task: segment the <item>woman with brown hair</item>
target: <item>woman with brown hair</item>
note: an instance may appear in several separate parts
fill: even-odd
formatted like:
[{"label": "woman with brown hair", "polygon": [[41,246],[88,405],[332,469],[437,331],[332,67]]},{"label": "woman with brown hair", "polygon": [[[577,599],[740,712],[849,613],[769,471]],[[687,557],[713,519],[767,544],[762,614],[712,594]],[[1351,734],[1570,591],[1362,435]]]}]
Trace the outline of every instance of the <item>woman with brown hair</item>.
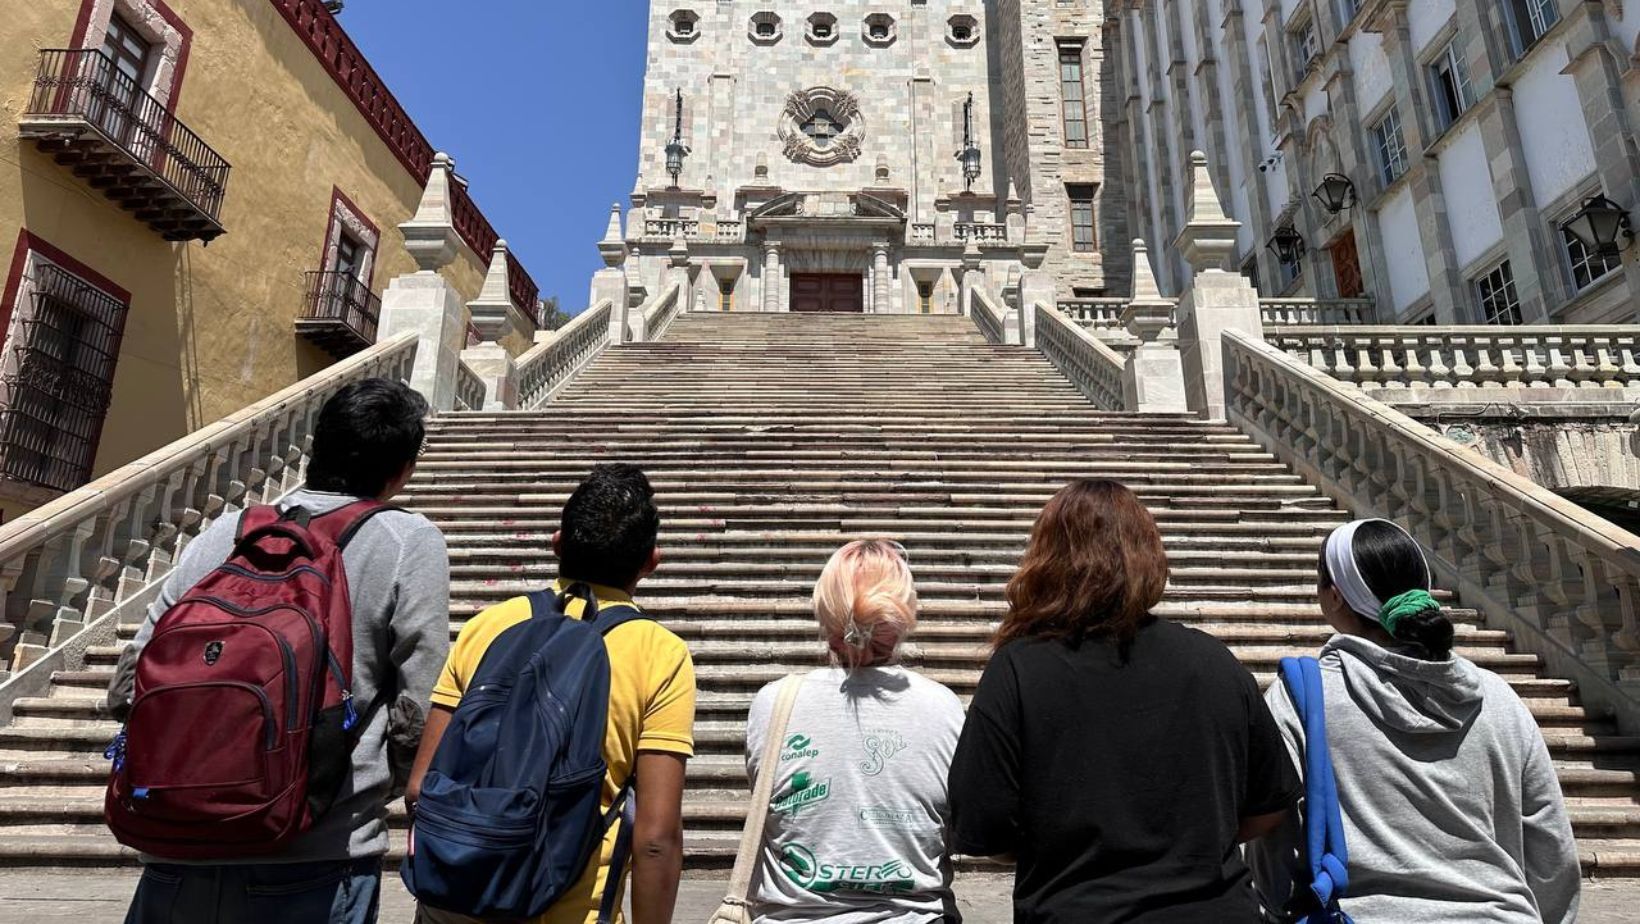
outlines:
[{"label": "woman with brown hair", "polygon": [[952,849],[961,854],[1016,857],[1015,922],[1258,922],[1260,911],[1237,845],[1274,829],[1300,793],[1299,782],[1257,684],[1224,645],[1211,636],[1152,615],[1168,582],[1168,560],[1153,518],[1133,492],[1114,481],[1078,481],[1061,490],[1043,509],[1032,532],[1023,561],[1007,588],[1008,610],[972,704],[951,770]]}]

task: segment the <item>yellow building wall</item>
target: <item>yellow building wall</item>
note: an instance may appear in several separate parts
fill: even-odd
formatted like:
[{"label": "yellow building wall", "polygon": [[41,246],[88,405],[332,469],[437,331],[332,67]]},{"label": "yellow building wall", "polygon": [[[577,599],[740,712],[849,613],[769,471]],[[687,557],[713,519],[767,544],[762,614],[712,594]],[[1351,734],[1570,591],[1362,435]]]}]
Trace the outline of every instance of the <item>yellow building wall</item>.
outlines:
[{"label": "yellow building wall", "polygon": [[[175,114],[232,165],[221,217],[226,233],[211,244],[172,244],[18,136],[18,118],[27,107],[41,49],[68,46],[80,0],[34,0],[6,5],[6,25],[0,36],[0,260],[8,265],[20,228],[26,228],[126,289],[133,296],[94,474],[106,472],[326,367],[333,359],[294,334],[294,320],[303,309],[303,272],[319,269],[336,186],[381,230],[372,284],[379,295],[395,275],[415,271],[396,225],[412,216],[422,189],[282,17],[267,0],[168,0],[194,34]],[[487,263],[463,245],[461,257],[444,272],[467,300],[477,295]],[[0,502],[8,519],[28,504]]]}]

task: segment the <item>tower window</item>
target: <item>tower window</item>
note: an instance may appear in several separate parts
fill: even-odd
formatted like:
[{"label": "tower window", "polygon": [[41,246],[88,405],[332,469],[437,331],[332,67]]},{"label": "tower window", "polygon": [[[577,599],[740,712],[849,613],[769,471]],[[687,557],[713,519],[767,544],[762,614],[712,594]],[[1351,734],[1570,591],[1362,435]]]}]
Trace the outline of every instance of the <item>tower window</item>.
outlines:
[{"label": "tower window", "polygon": [[1096,251],[1097,245],[1095,198],[1097,187],[1093,185],[1068,185],[1066,188],[1070,206],[1072,237],[1072,251],[1078,253],[1091,253]]},{"label": "tower window", "polygon": [[830,113],[824,109],[819,109],[801,127],[805,134],[813,140],[820,149],[828,148],[841,131],[837,123]]},{"label": "tower window", "polygon": [[759,22],[756,26],[757,34],[762,37],[774,37],[776,29],[774,24],[769,22]]},{"label": "tower window", "polygon": [[1060,75],[1063,105],[1063,122],[1066,147],[1076,149],[1087,149],[1089,142],[1088,134],[1082,46],[1078,44],[1062,44],[1059,48]]}]

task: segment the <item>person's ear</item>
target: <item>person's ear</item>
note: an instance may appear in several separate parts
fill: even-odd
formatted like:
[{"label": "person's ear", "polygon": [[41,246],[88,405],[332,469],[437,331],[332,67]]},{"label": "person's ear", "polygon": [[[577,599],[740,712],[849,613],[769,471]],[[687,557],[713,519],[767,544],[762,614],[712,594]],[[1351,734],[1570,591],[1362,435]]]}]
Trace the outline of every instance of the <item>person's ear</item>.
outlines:
[{"label": "person's ear", "polygon": [[643,567],[640,572],[640,577],[646,577],[656,572],[660,566],[662,561],[662,553],[658,546],[652,549]]},{"label": "person's ear", "polygon": [[553,534],[551,540],[551,547],[555,557],[561,559],[562,555],[562,540],[563,534],[561,530],[556,530]]}]

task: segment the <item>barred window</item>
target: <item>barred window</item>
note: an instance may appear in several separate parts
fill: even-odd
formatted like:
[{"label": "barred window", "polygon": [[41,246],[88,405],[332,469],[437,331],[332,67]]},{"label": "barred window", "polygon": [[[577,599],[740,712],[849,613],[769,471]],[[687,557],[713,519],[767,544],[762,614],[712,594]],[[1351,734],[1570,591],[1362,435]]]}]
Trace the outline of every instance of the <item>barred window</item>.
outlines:
[{"label": "barred window", "polygon": [[1382,118],[1370,130],[1378,164],[1381,179],[1386,186],[1392,183],[1405,173],[1408,168],[1407,151],[1397,108],[1391,107]]},{"label": "barred window", "polygon": [[1509,260],[1505,260],[1475,280],[1474,287],[1482,319],[1486,324],[1503,325],[1519,325],[1523,323],[1521,307]]},{"label": "barred window", "polygon": [[1082,48],[1080,44],[1062,44],[1059,49],[1060,74],[1063,105],[1063,119],[1066,147],[1085,150],[1089,143]]},{"label": "barred window", "polygon": [[0,382],[0,476],[64,492],[76,489],[90,480],[98,442],[112,395],[112,383],[128,305],[65,270],[42,261],[36,264],[26,288],[28,295],[14,309]]}]

